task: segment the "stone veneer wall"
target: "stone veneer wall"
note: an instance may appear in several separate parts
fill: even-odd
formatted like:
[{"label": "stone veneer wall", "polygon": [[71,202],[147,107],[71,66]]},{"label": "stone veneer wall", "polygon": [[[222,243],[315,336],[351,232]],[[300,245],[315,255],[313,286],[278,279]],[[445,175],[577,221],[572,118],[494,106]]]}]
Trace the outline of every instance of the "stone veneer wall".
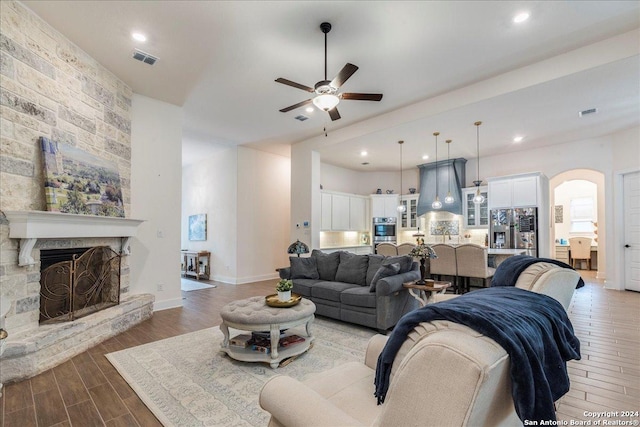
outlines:
[{"label": "stone veneer wall", "polygon": [[[8,238],[9,228],[8,221],[2,212],[8,210],[45,210],[42,157],[37,139],[42,136],[80,148],[98,157],[116,162],[120,173],[126,217],[130,213],[131,139],[131,107],[132,89],[20,3],[3,0],[0,4],[0,261],[0,297],[12,302],[6,321],[6,328],[12,335],[38,326],[40,264],[20,268],[17,263],[19,241]],[[101,245],[107,245],[119,252],[120,239],[88,239],[84,240],[40,240],[34,251],[34,258],[39,261],[39,249]],[[127,292],[129,284],[128,257],[123,257],[121,290]]]}]

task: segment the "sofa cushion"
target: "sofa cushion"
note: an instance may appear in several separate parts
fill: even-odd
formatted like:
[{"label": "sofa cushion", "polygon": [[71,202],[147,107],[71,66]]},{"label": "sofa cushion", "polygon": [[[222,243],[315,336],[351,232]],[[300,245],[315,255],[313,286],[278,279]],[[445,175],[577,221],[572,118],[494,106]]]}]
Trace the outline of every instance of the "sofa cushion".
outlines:
[{"label": "sofa cushion", "polygon": [[376,294],[369,291],[368,287],[355,287],[348,289],[344,290],[340,295],[340,300],[342,304],[353,306],[363,307],[376,308]]},{"label": "sofa cushion", "polygon": [[375,292],[378,281],[383,278],[399,274],[401,268],[399,263],[385,264],[383,263],[378,270],[374,276],[371,282],[369,289],[370,292]]},{"label": "sofa cushion", "polygon": [[342,282],[356,284],[362,286],[366,285],[366,279],[368,264],[368,255],[358,255],[346,252],[340,252],[340,263],[337,270],[335,280],[337,282]]},{"label": "sofa cushion", "polygon": [[340,252],[335,252],[328,254],[316,249],[312,251],[311,257],[315,259],[318,273],[321,280],[330,281],[334,281],[336,274],[340,261]]},{"label": "sofa cushion", "polygon": [[291,279],[319,279],[319,275],[317,269],[316,263],[316,259],[309,257],[305,258],[295,257],[290,257],[291,269]]},{"label": "sofa cushion", "polygon": [[320,282],[319,280],[315,279],[293,279],[293,285],[292,292],[300,295],[304,297],[311,297],[311,288],[316,284]]},{"label": "sofa cushion", "polygon": [[360,286],[355,284],[350,283],[340,282],[317,282],[311,289],[311,296],[314,298],[318,298],[331,301],[340,302],[340,295],[344,290]]},{"label": "sofa cushion", "polygon": [[399,263],[400,268],[399,274],[405,273],[411,270],[411,267],[413,262],[413,258],[405,255],[405,256],[386,257],[381,264],[388,265],[395,263]]},{"label": "sofa cushion", "polygon": [[366,279],[366,285],[370,285],[373,278],[385,258],[383,255],[369,255],[369,259],[367,272]]}]

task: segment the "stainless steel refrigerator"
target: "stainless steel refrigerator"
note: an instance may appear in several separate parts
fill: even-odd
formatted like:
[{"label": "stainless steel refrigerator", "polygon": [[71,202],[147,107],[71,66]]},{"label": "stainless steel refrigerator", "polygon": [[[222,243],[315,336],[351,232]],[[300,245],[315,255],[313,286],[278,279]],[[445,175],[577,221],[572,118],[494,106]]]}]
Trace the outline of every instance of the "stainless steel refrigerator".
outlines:
[{"label": "stainless steel refrigerator", "polygon": [[538,257],[537,233],[538,227],[537,208],[533,207],[529,208],[519,208],[499,209],[491,210],[490,215],[491,220],[489,234],[490,248],[521,249],[526,250],[525,255]]}]

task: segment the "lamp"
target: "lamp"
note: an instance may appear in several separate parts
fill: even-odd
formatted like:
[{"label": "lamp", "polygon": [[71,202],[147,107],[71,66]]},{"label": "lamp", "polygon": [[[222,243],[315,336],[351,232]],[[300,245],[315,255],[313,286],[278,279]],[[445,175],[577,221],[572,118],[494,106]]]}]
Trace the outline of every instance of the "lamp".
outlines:
[{"label": "lamp", "polygon": [[320,94],[313,98],[313,104],[318,108],[324,111],[328,111],[334,108],[338,105],[339,101],[339,97],[333,94],[329,93]]},{"label": "lamp", "polygon": [[287,253],[290,254],[297,254],[298,257],[300,257],[300,254],[304,254],[309,253],[309,247],[304,243],[298,240],[295,240],[297,241],[288,246]]},{"label": "lamp", "polygon": [[[404,142],[405,141],[399,140],[398,143],[400,147],[400,189],[399,194],[400,192],[400,198],[402,195],[402,189],[403,185],[402,178],[402,146]],[[403,204],[401,198],[399,204],[397,207],[397,211],[400,213],[404,213],[406,210],[406,206]]]},{"label": "lamp", "polygon": [[479,179],[479,128],[482,123],[481,121],[478,121],[473,124],[476,126],[477,134],[477,180],[473,182],[476,187],[476,194],[473,199],[474,204],[482,204],[485,200],[480,191],[480,185],[482,184],[482,180]]},{"label": "lamp", "polygon": [[450,204],[454,203],[455,199],[454,198],[451,194],[451,183],[450,172],[451,166],[449,162],[450,162],[450,143],[453,141],[449,139],[450,140],[446,140],[447,146],[447,161],[448,167],[447,171],[448,185],[448,193],[444,200],[445,204]]},{"label": "lamp", "polygon": [[437,138],[439,134],[439,132],[434,132],[433,134],[435,137],[435,152],[436,174],[436,189],[435,191],[436,195],[434,200],[431,205],[433,209],[440,209],[442,208],[442,204],[439,199],[438,192],[438,166],[437,161],[438,163],[437,156]]}]

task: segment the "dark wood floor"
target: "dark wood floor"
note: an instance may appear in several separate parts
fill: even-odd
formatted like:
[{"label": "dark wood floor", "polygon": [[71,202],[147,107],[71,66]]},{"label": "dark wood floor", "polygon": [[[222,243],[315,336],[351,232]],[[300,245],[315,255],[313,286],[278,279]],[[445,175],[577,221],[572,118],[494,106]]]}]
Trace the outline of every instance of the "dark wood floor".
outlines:
[{"label": "dark wood floor", "polygon": [[[217,288],[187,292],[183,292],[184,304],[182,308],[156,312],[151,319],[75,357],[71,360],[34,378],[6,386],[1,400],[0,425],[12,426],[156,426],[160,424],[128,385],[106,359],[104,354],[220,324],[219,311],[227,302],[256,295],[265,295],[273,291],[274,281],[267,281],[236,286],[217,283]],[[584,411],[640,410],[640,293],[605,290],[601,282],[595,279],[593,272],[581,272],[588,285],[577,291],[569,313],[582,345],[582,360],[569,362],[572,389],[558,404],[558,418],[566,420],[587,418]]]}]

